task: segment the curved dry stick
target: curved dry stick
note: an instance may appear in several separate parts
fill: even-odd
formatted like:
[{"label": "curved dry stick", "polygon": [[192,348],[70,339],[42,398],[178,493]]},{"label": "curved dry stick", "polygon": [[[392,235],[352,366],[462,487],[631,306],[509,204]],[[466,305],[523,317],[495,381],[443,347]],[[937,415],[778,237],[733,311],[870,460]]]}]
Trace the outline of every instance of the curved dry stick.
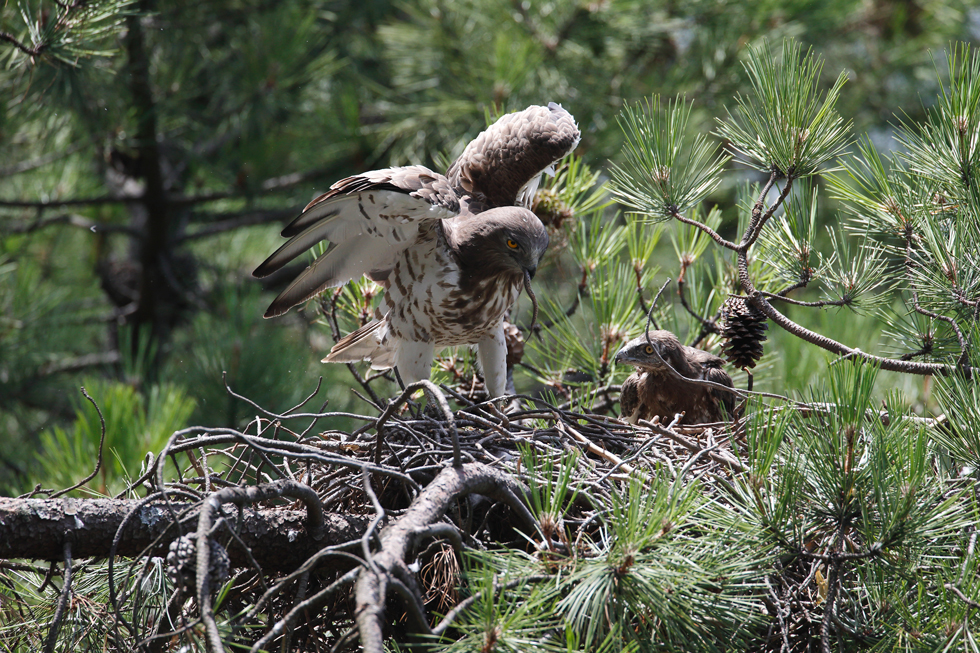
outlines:
[{"label": "curved dry stick", "polygon": [[453,460],[453,467],[460,467],[462,463],[458,432],[453,414],[444,395],[437,386],[426,379],[407,385],[399,397],[389,402],[382,415],[374,422],[377,433],[374,456],[374,465],[381,466],[381,454],[383,439],[384,425],[391,418],[398,407],[407,401],[416,390],[423,389],[438,406],[449,424],[452,432]]},{"label": "curved dry stick", "polygon": [[264,650],[268,650],[268,646],[273,640],[286,632],[308,611],[316,612],[340,589],[345,585],[354,581],[361,572],[362,567],[355,567],[347,572],[321,591],[297,604],[261,638],[250,649],[251,653],[257,653]]},{"label": "curved dry stick", "polygon": [[[197,432],[203,434],[193,439],[182,440],[179,444],[169,445],[164,449],[168,456],[201,447],[209,447],[223,444],[242,443],[262,453],[285,456],[297,460],[314,460],[327,465],[342,466],[359,470],[366,469],[371,472],[396,478],[415,490],[420,488],[417,482],[400,470],[361,461],[351,457],[326,454],[322,450],[307,444],[282,440],[275,441],[260,437],[246,435],[236,430],[222,427],[192,427],[175,432],[172,439],[190,432]],[[151,469],[133,482],[133,487],[156,474],[156,470]],[[360,419],[376,421],[374,417],[358,416]],[[163,459],[162,455],[157,458],[158,462]]]},{"label": "curved dry stick", "polygon": [[388,593],[390,576],[394,576],[396,567],[404,566],[404,558],[426,528],[441,518],[449,507],[461,496],[476,493],[503,501],[513,509],[523,521],[532,527],[536,522],[527,507],[518,497],[524,490],[511,478],[502,472],[480,463],[469,463],[459,467],[445,468],[416,498],[404,514],[380,532],[380,549],[372,557],[371,566],[363,568],[355,586],[355,617],[363,650],[367,653],[384,653],[383,625],[385,600]]},{"label": "curved dry stick", "polygon": [[72,539],[70,536],[65,538],[64,547],[64,571],[63,586],[52,623],[44,649],[44,653],[53,653],[68,602],[68,598],[71,593],[72,579],[72,552],[71,545]]},{"label": "curved dry stick", "polygon": [[103,460],[103,450],[106,434],[106,425],[104,417],[98,405],[95,401],[86,391],[84,387],[81,387],[81,392],[86,399],[94,406],[100,418],[101,432],[101,436],[98,451],[98,457],[96,466],[89,476],[71,487],[52,494],[49,498],[56,498],[69,492],[79,488],[84,485],[96,476],[102,466]]},{"label": "curved dry stick", "polygon": [[[226,390],[229,395],[250,405],[266,415],[268,417],[282,421],[294,418],[313,418],[317,419],[331,417],[338,417],[355,418],[363,420],[368,420],[372,418],[361,415],[343,412],[335,412],[311,413],[277,414],[262,407],[252,400],[233,391],[227,382],[226,378],[227,372],[222,372],[222,380]],[[295,407],[289,410],[295,410]]]},{"label": "curved dry stick", "polygon": [[701,446],[671,429],[666,428],[659,424],[645,420],[639,420],[640,425],[647,428],[656,433],[674,441],[695,454],[705,453],[714,461],[728,466],[737,473],[745,472],[745,468],[740,462],[723,454],[712,451]]},{"label": "curved dry stick", "polygon": [[219,512],[223,503],[235,503],[240,506],[245,503],[253,503],[273,498],[284,496],[302,500],[307,508],[307,532],[314,539],[319,539],[323,536],[324,523],[322,506],[314,490],[304,484],[288,479],[282,479],[278,481],[249,488],[233,487],[221,490],[213,494],[204,501],[199,514],[196,538],[196,594],[201,618],[205,625],[206,633],[206,643],[209,650],[218,653],[224,651],[211,604],[210,567],[210,549],[208,541],[213,522],[214,513]]},{"label": "curved dry stick", "polygon": [[659,326],[653,318],[653,312],[658,300],[667,286],[672,281],[669,277],[663,284],[654,298],[647,313],[647,317],[645,331],[645,335],[647,342],[650,342],[650,338],[649,333],[651,322],[653,323],[655,327],[659,330]]}]

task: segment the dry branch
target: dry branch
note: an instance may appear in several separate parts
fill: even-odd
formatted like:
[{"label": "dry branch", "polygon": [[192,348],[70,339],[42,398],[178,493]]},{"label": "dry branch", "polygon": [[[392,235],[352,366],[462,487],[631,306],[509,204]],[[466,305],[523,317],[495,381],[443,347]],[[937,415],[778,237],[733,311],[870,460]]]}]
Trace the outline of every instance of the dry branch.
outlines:
[{"label": "dry branch", "polygon": [[[73,536],[72,551],[75,558],[107,556],[116,531],[137,502],[132,500],[86,499],[0,499],[0,559],[62,560],[63,545],[69,533]],[[328,513],[324,515],[324,537],[316,541],[305,532],[306,512],[280,509],[260,510],[245,509],[239,534],[243,542],[251,549],[256,561],[269,571],[291,571],[323,547],[359,539],[369,520],[365,517]],[[150,555],[165,555],[170,542],[182,534],[174,525],[170,511],[161,503],[141,507],[127,526],[116,554],[126,557],[138,556],[158,538],[158,544]],[[239,547],[231,546],[228,551],[234,566],[248,566],[249,562]],[[176,502],[174,509],[180,511],[192,504]],[[185,532],[191,531],[194,525],[186,523],[182,526]]]},{"label": "dry branch", "polygon": [[[385,650],[383,633],[384,609],[388,586],[394,577],[400,579],[413,576],[406,566],[405,557],[418,544],[417,539],[432,524],[441,518],[452,503],[460,497],[475,493],[497,499],[507,504],[530,526],[536,523],[526,506],[517,496],[524,493],[509,475],[483,464],[471,463],[458,468],[454,467],[444,469],[417,498],[405,514],[380,533],[380,550],[370,556],[367,568],[361,572],[356,585],[356,617],[363,650],[369,653],[381,653]],[[418,610],[423,612],[416,588],[415,594]]]}]

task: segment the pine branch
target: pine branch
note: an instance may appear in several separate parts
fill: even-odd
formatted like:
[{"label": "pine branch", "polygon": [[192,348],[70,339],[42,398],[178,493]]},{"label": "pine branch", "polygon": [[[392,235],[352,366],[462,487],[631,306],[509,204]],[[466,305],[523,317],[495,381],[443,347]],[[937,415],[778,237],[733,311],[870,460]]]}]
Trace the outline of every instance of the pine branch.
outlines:
[{"label": "pine branch", "polygon": [[[877,365],[880,369],[918,375],[948,375],[953,373],[957,367],[936,363],[919,363],[897,359],[890,359],[863,352],[859,349],[849,347],[832,339],[807,329],[793,321],[778,311],[770,304],[762,293],[756,289],[749,275],[747,260],[741,252],[738,256],[739,278],[743,289],[750,302],[771,320],[791,334],[803,340],[840,356],[854,358]],[[958,369],[968,372],[973,371],[971,367],[965,365]]]},{"label": "pine branch", "polygon": [[16,234],[29,234],[46,228],[50,226],[63,224],[87,230],[93,233],[123,233],[135,238],[141,237],[141,232],[133,227],[95,222],[81,215],[69,213],[46,218],[15,223],[3,229],[9,233]]},{"label": "pine branch", "polygon": [[223,218],[210,223],[192,232],[183,234],[175,239],[177,243],[181,243],[233,231],[243,227],[279,222],[298,215],[303,207],[296,207],[287,209],[275,209],[251,211],[239,213],[209,214],[209,218]]},{"label": "pine branch", "polygon": [[912,244],[913,232],[909,228],[905,235],[905,255],[904,266],[908,283],[912,298],[914,310],[920,314],[949,324],[956,334],[961,350],[960,354],[955,367],[963,369],[967,359],[969,347],[959,326],[952,317],[934,312],[923,308],[919,301],[918,291],[913,276],[913,269],[915,264],[912,260]]},{"label": "pine branch", "polygon": [[[231,190],[208,192],[189,196],[164,194],[167,204],[175,207],[189,206],[230,199],[241,199],[288,190],[311,180],[328,177],[336,172],[336,167],[325,167],[280,176],[264,180],[256,189],[250,191],[244,190]],[[60,200],[37,201],[33,200],[0,200],[0,207],[36,209],[40,211],[59,207],[74,206],[93,206],[109,204],[132,204],[142,202],[142,197],[124,197],[105,195],[89,198],[71,198]]]},{"label": "pine branch", "polygon": [[683,223],[695,227],[705,233],[721,246],[736,252],[739,251],[739,245],[725,239],[708,226],[696,220],[683,216],[675,209],[670,212],[671,217]]},{"label": "pine branch", "polygon": [[782,292],[776,293],[762,292],[762,295],[768,299],[776,300],[797,306],[806,307],[817,307],[821,308],[828,307],[842,307],[850,305],[853,301],[852,297],[838,300],[826,300],[807,302],[793,299],[783,296]]},{"label": "pine branch", "polygon": [[[155,555],[166,554],[166,546],[180,534],[161,504],[161,496],[153,504],[136,507],[139,502],[129,499],[16,499],[0,497],[0,511],[8,538],[0,542],[0,559],[61,560],[67,530],[74,532],[73,555],[77,558],[106,556],[114,536],[121,526],[127,530],[116,551],[119,556],[137,557],[151,545]],[[306,511],[286,510],[279,508],[265,510],[244,509],[240,535],[264,569],[290,571],[328,544],[346,543],[363,533],[368,519],[332,513],[324,515],[325,535],[320,541],[312,538],[303,526],[308,517]],[[249,561],[237,547],[230,547],[229,552],[235,565],[248,565]],[[38,519],[37,514],[51,515],[45,519]]]},{"label": "pine branch", "polygon": [[25,54],[33,58],[41,54],[48,46],[48,44],[42,42],[32,47],[28,47],[19,41],[11,34],[4,32],[0,32],[0,41],[9,43]]}]

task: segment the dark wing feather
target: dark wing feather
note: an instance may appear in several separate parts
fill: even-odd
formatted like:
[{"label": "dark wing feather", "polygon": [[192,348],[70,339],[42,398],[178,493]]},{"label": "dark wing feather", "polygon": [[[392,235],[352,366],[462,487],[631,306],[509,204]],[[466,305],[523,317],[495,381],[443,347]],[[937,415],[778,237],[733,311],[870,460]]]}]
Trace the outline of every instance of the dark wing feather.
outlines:
[{"label": "dark wing feather", "polygon": [[621,413],[622,417],[628,421],[633,421],[633,417],[639,406],[639,395],[638,388],[640,380],[638,373],[633,373],[624,382],[621,389],[620,400]]},{"label": "dark wing feather", "polygon": [[524,187],[537,185],[536,180],[544,170],[574,150],[580,140],[580,132],[572,116],[559,105],[552,103],[548,107],[532,106],[522,111],[504,115],[469,143],[447,173],[450,184],[461,194],[467,194],[486,202],[491,208],[521,204],[528,208],[533,195],[533,189]]},{"label": "dark wing feather", "polygon": [[[721,385],[734,388],[732,380],[728,374],[723,368],[724,363],[723,359],[708,352],[693,347],[685,346],[685,350],[688,360],[701,371],[698,376],[703,379]],[[717,407],[718,418],[712,421],[720,421],[725,413],[730,418],[734,411],[736,403],[736,395],[717,388],[702,386],[697,391],[704,392],[709,398],[708,403],[712,404]]]},{"label": "dark wing feather", "polygon": [[[706,388],[717,403],[724,411],[730,419],[734,412],[736,405],[736,395],[717,388]],[[706,367],[705,379],[712,382],[732,388],[735,388],[730,375],[719,367]]]},{"label": "dark wing feather", "polygon": [[337,214],[339,210],[335,203],[344,198],[368,191],[401,193],[420,200],[419,210],[424,211],[431,207],[442,207],[455,216],[459,211],[459,200],[443,175],[436,173],[422,165],[414,165],[367,172],[340,180],[332,185],[330,190],[311,201],[300,215],[281,232],[283,237],[295,236],[317,221]]}]

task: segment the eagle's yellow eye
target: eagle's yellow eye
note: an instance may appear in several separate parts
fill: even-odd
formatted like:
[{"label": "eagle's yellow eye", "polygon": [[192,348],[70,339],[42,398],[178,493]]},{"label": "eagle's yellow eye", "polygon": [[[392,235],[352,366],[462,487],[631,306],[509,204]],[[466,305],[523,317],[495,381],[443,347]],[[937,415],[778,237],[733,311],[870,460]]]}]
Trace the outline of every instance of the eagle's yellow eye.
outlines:
[{"label": "eagle's yellow eye", "polygon": [[654,353],[654,348],[653,346],[649,344],[645,346],[644,350],[646,354],[650,355]]},{"label": "eagle's yellow eye", "polygon": [[514,249],[518,248],[518,244],[515,240],[511,239],[507,239],[506,243],[508,247]]}]

